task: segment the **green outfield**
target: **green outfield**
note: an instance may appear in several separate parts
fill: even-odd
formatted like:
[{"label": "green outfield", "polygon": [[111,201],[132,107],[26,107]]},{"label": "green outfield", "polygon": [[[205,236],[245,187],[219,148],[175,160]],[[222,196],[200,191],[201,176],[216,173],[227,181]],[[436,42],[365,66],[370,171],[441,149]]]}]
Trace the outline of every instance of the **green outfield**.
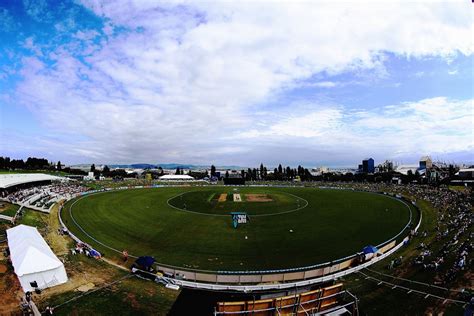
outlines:
[{"label": "green outfield", "polygon": [[[80,238],[96,247],[107,255],[114,253],[96,241],[121,251],[125,249],[132,255],[152,255],[161,263],[187,268],[217,270],[241,270],[294,268],[333,260],[353,254],[369,244],[376,245],[396,235],[408,223],[410,214],[407,206],[399,201],[383,195],[353,191],[307,188],[243,187],[236,189],[229,187],[169,187],[169,188],[135,189],[95,194],[68,202],[63,209],[62,217],[69,229]],[[234,211],[246,211],[250,217],[250,222],[233,229],[230,213]],[[87,232],[88,237],[78,226]]]},{"label": "green outfield", "polygon": [[180,209],[186,211],[215,215],[227,215],[231,212],[237,212],[235,211],[245,212],[250,215],[263,215],[278,214],[288,212],[295,211],[304,207],[308,204],[305,200],[287,192],[277,192],[273,190],[254,188],[243,188],[235,189],[225,187],[219,189],[197,190],[182,193],[168,201],[170,205]]}]

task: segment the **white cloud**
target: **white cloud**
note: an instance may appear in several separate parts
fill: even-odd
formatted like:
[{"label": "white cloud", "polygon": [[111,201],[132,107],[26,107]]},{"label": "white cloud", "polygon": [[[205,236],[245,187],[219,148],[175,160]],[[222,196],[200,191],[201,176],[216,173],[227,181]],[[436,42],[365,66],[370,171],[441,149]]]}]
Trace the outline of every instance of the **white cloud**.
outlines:
[{"label": "white cloud", "polygon": [[[360,153],[365,150],[384,154],[386,158],[396,158],[401,153],[435,153],[444,154],[454,152],[474,152],[473,128],[474,124],[474,99],[468,100],[451,100],[441,97],[422,100],[378,108],[372,111],[359,111],[337,108],[305,112],[289,118],[277,120],[260,129],[254,129],[249,132],[244,132],[241,136],[250,139],[254,139],[263,142],[271,142],[278,138],[278,143],[284,143],[286,139],[308,146],[318,146],[337,147]],[[291,115],[291,107],[286,114]],[[308,137],[310,140],[301,140]]]},{"label": "white cloud", "polygon": [[330,81],[319,81],[321,82],[316,82],[311,85],[315,87],[326,88],[333,88],[339,85],[339,83]]},{"label": "white cloud", "polygon": [[[228,148],[238,148],[237,153],[249,151],[256,145],[248,142],[252,137],[289,137],[299,146],[315,143],[312,139],[333,139],[323,143],[329,146],[355,140],[360,135],[350,130],[367,128],[376,135],[378,129],[394,128],[401,118],[389,120],[385,114],[376,115],[367,113],[349,125],[345,116],[351,114],[343,107],[324,107],[316,105],[306,114],[290,113],[283,119],[266,122],[267,118],[252,114],[250,110],[319,73],[333,74],[370,68],[382,75],[386,52],[413,58],[432,56],[451,58],[457,54],[472,54],[473,47],[469,40],[473,25],[469,10],[463,5],[373,3],[369,5],[333,4],[329,3],[249,2],[234,4],[229,2],[172,4],[137,1],[84,1],[85,5],[108,20],[103,30],[109,35],[99,46],[80,48],[76,53],[85,57],[85,65],[64,47],[58,47],[52,54],[56,62],[51,68],[34,59],[25,60],[23,79],[16,90],[19,102],[31,108],[45,126],[59,132],[67,131],[84,137],[87,141],[75,141],[73,145],[83,158],[128,161],[175,160],[206,161],[217,156],[231,159],[236,152]],[[83,30],[76,33],[75,38],[88,44],[98,35],[92,31]],[[429,126],[440,117],[403,105],[403,110],[425,115]],[[322,88],[336,87],[338,82],[320,81],[313,85]],[[128,31],[114,34],[115,26],[125,26]],[[241,141],[234,137],[231,144],[225,144],[230,135],[242,135]],[[376,146],[381,140],[371,136],[369,144]],[[452,142],[451,137],[447,136],[441,140]],[[408,141],[409,135],[402,134],[403,139]],[[262,122],[267,129],[257,128]],[[376,120],[390,124],[381,126]],[[463,137],[460,141],[466,147],[466,141]],[[242,140],[247,142],[242,150]],[[58,28],[65,29],[59,22]]]}]

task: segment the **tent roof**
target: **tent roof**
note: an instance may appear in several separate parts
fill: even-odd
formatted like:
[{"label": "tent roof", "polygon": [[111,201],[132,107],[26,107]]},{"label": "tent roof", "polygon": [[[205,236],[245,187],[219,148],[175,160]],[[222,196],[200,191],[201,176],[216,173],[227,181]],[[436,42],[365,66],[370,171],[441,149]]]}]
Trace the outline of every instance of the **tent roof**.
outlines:
[{"label": "tent roof", "polygon": [[57,258],[43,238],[39,233],[35,227],[23,225],[19,225],[15,227],[7,230],[8,245],[10,249],[12,263],[16,274],[20,276],[33,273],[45,271],[57,268],[63,265],[61,261]]},{"label": "tent roof", "polygon": [[153,257],[149,256],[140,256],[135,262],[139,265],[144,267],[148,267],[152,266],[155,261],[156,263],[156,261]]},{"label": "tent roof", "polygon": [[161,180],[194,180],[194,178],[188,175],[164,175],[158,178]]},{"label": "tent roof", "polygon": [[378,251],[378,250],[375,246],[369,245],[365,247],[364,247],[362,251],[366,254],[371,253],[377,253]]}]

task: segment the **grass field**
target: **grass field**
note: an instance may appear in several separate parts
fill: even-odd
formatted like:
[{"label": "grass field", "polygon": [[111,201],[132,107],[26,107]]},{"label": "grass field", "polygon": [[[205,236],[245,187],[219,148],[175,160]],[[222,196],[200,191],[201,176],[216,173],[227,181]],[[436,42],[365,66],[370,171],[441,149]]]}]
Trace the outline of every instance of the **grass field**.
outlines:
[{"label": "grass field", "polygon": [[[230,216],[224,216],[230,206],[220,209],[212,205],[222,193],[234,193],[230,187],[194,187],[176,188],[138,189],[95,194],[68,203],[62,213],[63,219],[70,230],[108,255],[113,253],[85,235],[71,219],[71,213],[78,224],[93,237],[105,244],[119,250],[127,249],[133,255],[153,255],[159,262],[187,268],[218,270],[238,270],[271,269],[298,267],[325,262],[353,254],[369,244],[377,245],[397,234],[408,223],[409,211],[404,204],[386,196],[362,192],[305,188],[239,188],[242,195],[264,192],[274,199],[270,202],[247,203],[245,199],[238,204],[255,214],[276,213],[297,206],[297,199],[307,201],[308,205],[294,212],[267,216],[250,216],[250,222],[233,229]],[[178,208],[181,199],[177,196],[185,192],[183,199],[188,200],[187,211],[191,207],[200,213],[191,213],[171,207],[166,201],[170,200]],[[227,197],[225,204],[236,204]]]},{"label": "grass field", "polygon": [[7,216],[14,217],[19,208],[19,206],[14,204],[3,202],[1,202],[0,205],[3,205],[3,207],[0,207],[0,214]]},{"label": "grass field", "polygon": [[[220,188],[222,189],[195,190],[181,194],[169,200],[169,204],[183,210],[207,214],[222,215],[227,215],[231,212],[240,211],[245,212],[249,215],[262,215],[275,214],[292,211],[305,206],[307,204],[305,200],[284,192],[274,192],[271,190],[256,188],[240,188],[238,191],[231,188]],[[233,194],[238,194],[242,197],[242,202],[235,202],[233,199]],[[251,201],[256,194],[267,197],[258,201]],[[220,195],[227,199],[224,201],[219,201]]]}]

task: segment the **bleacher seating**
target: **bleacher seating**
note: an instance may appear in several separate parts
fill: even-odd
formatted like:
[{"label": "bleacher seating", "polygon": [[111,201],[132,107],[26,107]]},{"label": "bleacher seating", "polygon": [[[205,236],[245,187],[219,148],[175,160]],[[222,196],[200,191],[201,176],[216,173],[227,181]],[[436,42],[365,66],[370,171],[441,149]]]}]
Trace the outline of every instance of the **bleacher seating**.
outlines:
[{"label": "bleacher seating", "polygon": [[327,312],[337,310],[340,304],[343,304],[348,297],[352,300],[352,304],[344,304],[344,307],[341,306],[341,310],[345,310],[348,306],[353,312],[357,310],[357,305],[353,295],[344,295],[349,292],[343,290],[343,284],[339,283],[334,285],[298,294],[275,298],[251,301],[225,302],[218,302],[214,315],[252,315],[259,316],[282,315],[310,315],[318,313],[323,316]]}]

